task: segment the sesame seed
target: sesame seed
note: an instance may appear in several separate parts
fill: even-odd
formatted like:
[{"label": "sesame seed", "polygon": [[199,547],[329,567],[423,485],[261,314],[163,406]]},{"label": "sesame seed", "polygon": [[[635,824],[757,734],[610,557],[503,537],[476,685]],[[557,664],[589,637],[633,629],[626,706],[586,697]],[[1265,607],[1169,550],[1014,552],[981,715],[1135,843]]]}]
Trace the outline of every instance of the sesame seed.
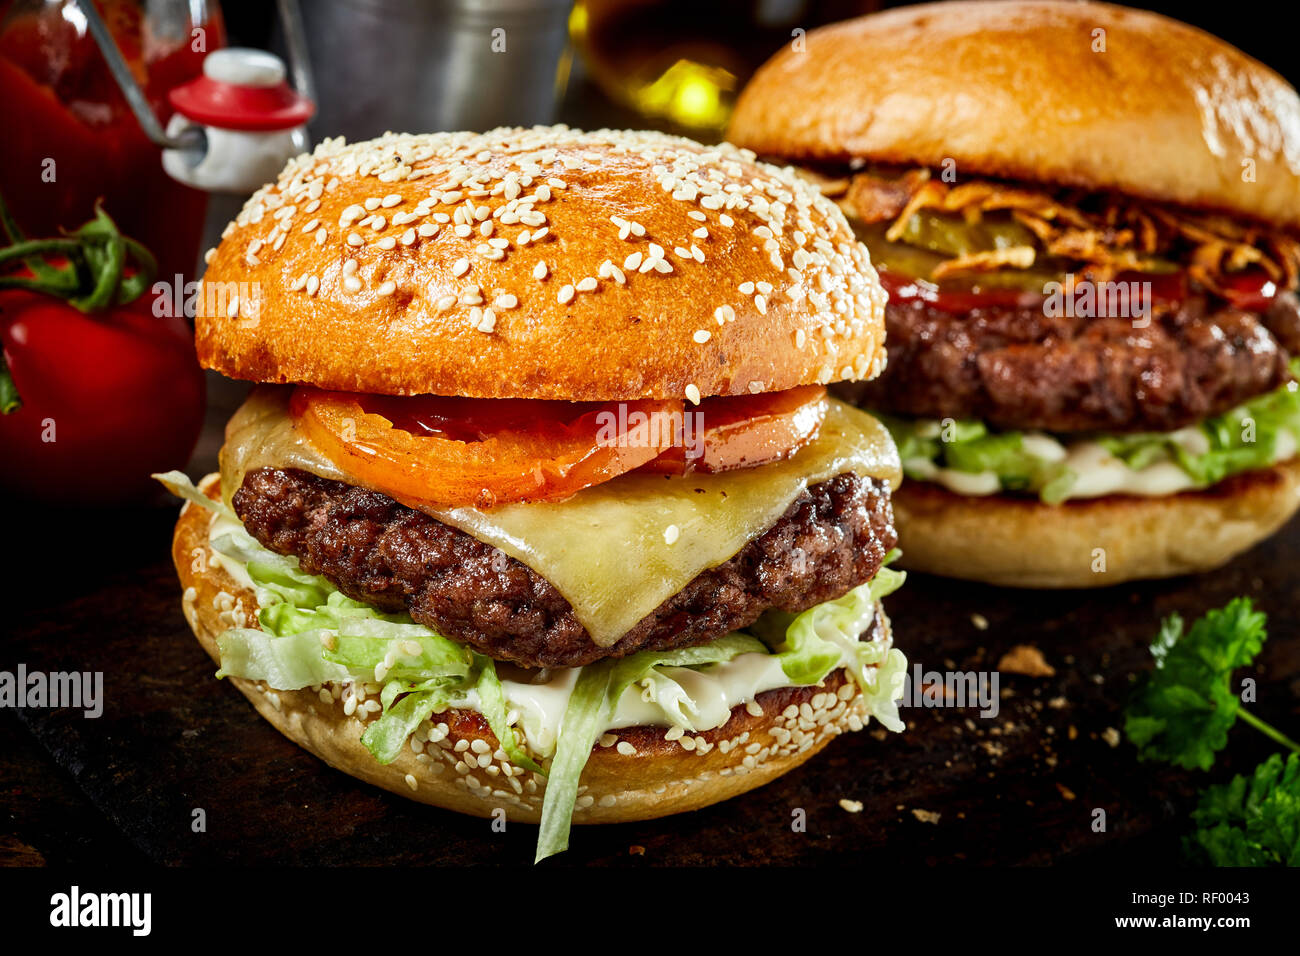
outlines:
[{"label": "sesame seed", "polygon": [[575,294],[575,290],[573,284],[565,284],[560,290],[558,294],[558,300],[559,304],[566,304],[574,298]]},{"label": "sesame seed", "polygon": [[627,756],[634,756],[636,752],[635,748],[629,743],[626,741],[620,741],[616,746],[616,750],[620,755]]},{"label": "sesame seed", "polygon": [[392,281],[385,281],[380,286],[377,293],[381,296],[387,296],[396,291],[396,284]]},{"label": "sesame seed", "polygon": [[703,344],[709,341],[711,334],[708,330],[701,329],[695,332],[693,338],[696,343]]},{"label": "sesame seed", "polygon": [[470,264],[468,258],[460,258],[453,263],[452,272],[453,276],[460,277],[467,273],[470,269]]},{"label": "sesame seed", "polygon": [[587,277],[577,282],[576,289],[579,292],[589,292],[594,291],[597,287],[597,280],[592,277]]},{"label": "sesame seed", "polygon": [[390,208],[399,204],[402,202],[402,195],[393,193],[384,197],[382,201],[382,206],[386,208]]},{"label": "sesame seed", "polygon": [[353,232],[348,235],[347,240],[348,245],[354,247],[360,247],[364,241],[360,235],[354,232]]},{"label": "sesame seed", "polygon": [[629,255],[624,261],[623,268],[629,271],[636,271],[642,262],[643,257],[642,252],[638,251]]},{"label": "sesame seed", "polygon": [[308,295],[311,296],[315,296],[319,288],[319,280],[317,276],[313,275],[308,277],[305,288]]},{"label": "sesame seed", "polygon": [[504,294],[497,297],[494,301],[493,306],[504,309],[512,309],[518,306],[518,298],[512,294]]},{"label": "sesame seed", "polygon": [[357,293],[361,291],[363,287],[361,280],[355,276],[346,276],[343,280],[343,286],[346,292]]},{"label": "sesame seed", "polygon": [[539,281],[546,278],[548,271],[547,264],[543,261],[539,261],[533,271],[533,277]]},{"label": "sesame seed", "polygon": [[701,400],[701,394],[698,387],[693,383],[686,385],[685,392],[686,397],[693,405],[698,405]]}]

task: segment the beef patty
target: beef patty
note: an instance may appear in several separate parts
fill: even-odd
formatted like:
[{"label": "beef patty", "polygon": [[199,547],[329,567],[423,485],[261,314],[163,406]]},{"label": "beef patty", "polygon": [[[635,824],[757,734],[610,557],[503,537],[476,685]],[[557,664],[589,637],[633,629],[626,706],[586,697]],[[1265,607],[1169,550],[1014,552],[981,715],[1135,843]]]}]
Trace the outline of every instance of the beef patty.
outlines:
[{"label": "beef patty", "polygon": [[1171,431],[1226,411],[1285,382],[1289,358],[1300,353],[1300,306],[1294,293],[1278,295],[1268,312],[1261,314],[1223,306],[1211,309],[1205,297],[1190,298],[1173,311],[1151,317],[1147,328],[1136,328],[1130,318],[1048,318],[1038,306],[978,308],[962,315],[944,312],[919,299],[889,304],[886,311],[888,366],[873,382],[838,386],[839,394],[866,407],[898,414],[934,418],[975,418],[1005,429],[1039,429],[1052,432],[1107,431]]},{"label": "beef patty", "polygon": [[872,578],[896,540],[887,484],[849,473],[815,484],[800,494],[775,525],[722,565],[705,570],[608,648],[598,646],[575,617],[569,603],[545,578],[500,550],[384,495],[300,471],[264,468],[249,472],[232,500],[248,531],[269,550],[297,556],[304,570],[325,576],[346,595],[386,611],[408,611],[413,619],[494,658],[531,666],[576,666],[649,649],[659,650],[698,645],[748,625],[769,609],[797,612],[837,597]]}]

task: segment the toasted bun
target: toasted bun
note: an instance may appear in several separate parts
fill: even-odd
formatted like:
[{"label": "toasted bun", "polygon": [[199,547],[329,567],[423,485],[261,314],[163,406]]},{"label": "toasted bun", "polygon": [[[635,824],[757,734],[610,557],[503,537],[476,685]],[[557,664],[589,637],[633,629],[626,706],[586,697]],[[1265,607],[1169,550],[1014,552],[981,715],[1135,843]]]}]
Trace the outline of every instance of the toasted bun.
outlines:
[{"label": "toasted bun", "polygon": [[1135,579],[1160,578],[1212,570],[1276,532],[1300,508],[1300,461],[1299,457],[1270,468],[1236,475],[1206,490],[1152,498],[1119,496],[1070,501],[1058,506],[1010,496],[972,497],[957,495],[931,483],[908,481],[891,496],[903,554],[899,564],[909,569],[1011,587],[1042,588],[1100,587]]},{"label": "toasted bun", "polygon": [[[799,766],[842,732],[861,729],[867,710],[856,687],[840,669],[815,687],[778,689],[758,695],[761,717],[737,706],[725,726],[677,741],[667,741],[663,727],[634,727],[612,732],[636,750],[628,756],[613,746],[596,746],[584,771],[574,823],[603,823],[647,819],[704,807],[754,789]],[[346,715],[343,703],[325,691],[272,691],[262,683],[227,677],[278,731],[338,770],[408,798],[483,818],[503,807],[509,820],[538,823],[546,780],[510,764],[485,720],[473,711],[451,710],[436,717],[441,738],[423,743],[418,753],[408,745],[391,764],[381,766],[359,740],[367,724],[359,717]],[[218,662],[217,636],[234,625],[256,626],[257,598],[212,560],[208,547],[209,514],[187,503],[176,526],[172,554],[184,592],[183,612],[203,648]],[[215,474],[200,486],[215,500],[220,495]],[[477,740],[487,745],[488,766],[478,766]],[[880,609],[877,616],[888,638],[888,621]]]},{"label": "toasted bun", "polygon": [[210,257],[196,323],[197,350],[202,364],[234,378],[375,393],[584,400],[624,400],[759,392],[875,375],[883,364],[883,291],[867,256],[838,209],[806,182],[728,145],[709,147],[664,134],[609,131],[586,133],[560,128],[386,137],[349,146],[333,140],[292,161],[277,180],[253,195]]},{"label": "toasted bun", "polygon": [[[728,138],[763,155],[799,160],[869,159],[935,167],[954,159],[959,177],[974,174],[1118,191],[1155,200],[1215,208],[1281,225],[1300,226],[1300,97],[1279,75],[1211,34],[1156,14],[1099,3],[1010,0],[1003,2],[952,2],[910,6],[833,25],[808,34],[801,53],[788,46],[762,67],[739,98]],[[1253,163],[1253,179],[1244,182],[1246,161]]]}]

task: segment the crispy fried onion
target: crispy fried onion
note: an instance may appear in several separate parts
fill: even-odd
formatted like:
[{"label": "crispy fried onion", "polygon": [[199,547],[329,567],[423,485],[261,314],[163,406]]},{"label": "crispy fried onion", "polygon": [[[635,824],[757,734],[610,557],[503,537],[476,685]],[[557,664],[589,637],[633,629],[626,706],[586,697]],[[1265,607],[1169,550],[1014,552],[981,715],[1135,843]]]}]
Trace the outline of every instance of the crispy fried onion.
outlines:
[{"label": "crispy fried onion", "polygon": [[891,178],[864,171],[855,174],[838,200],[847,213],[866,224],[890,222],[885,238],[900,240],[911,217],[925,209],[963,216],[967,222],[976,223],[987,213],[1007,213],[1036,237],[1038,247],[1017,247],[956,257],[935,267],[933,278],[965,271],[1031,267],[1039,257],[1063,260],[1064,269],[1099,282],[1124,271],[1151,271],[1156,259],[1184,266],[1192,279],[1211,291],[1222,292],[1224,276],[1257,266],[1283,288],[1294,288],[1300,269],[1300,242],[1290,235],[1217,214],[1202,214],[1112,194],[1009,185],[984,179],[954,185],[935,179],[927,168],[915,168]]}]

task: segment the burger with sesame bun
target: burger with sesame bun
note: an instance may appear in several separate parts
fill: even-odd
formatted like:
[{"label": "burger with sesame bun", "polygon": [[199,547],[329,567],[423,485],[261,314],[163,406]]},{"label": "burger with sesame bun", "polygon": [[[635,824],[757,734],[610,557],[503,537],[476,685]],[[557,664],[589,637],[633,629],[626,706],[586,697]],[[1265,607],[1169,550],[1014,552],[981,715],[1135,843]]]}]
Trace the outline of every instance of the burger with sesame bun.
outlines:
[{"label": "burger with sesame bun", "polygon": [[782,51],[761,68],[739,99],[728,137],[766,158],[798,164],[843,210],[869,248],[887,290],[888,368],[875,381],[844,386],[838,394],[880,413],[896,439],[909,482],[894,499],[906,567],[1011,586],[1082,587],[1214,569],[1277,530],[1300,505],[1300,399],[1294,379],[1300,342],[1297,278],[1300,266],[1300,97],[1279,75],[1203,31],[1154,14],[1105,4],[1009,1],[917,4],[810,32],[804,51]]},{"label": "burger with sesame bun", "polygon": [[179,472],[158,477],[187,500],[173,548],[188,622],[227,678],[284,734],[341,770],[410,798],[467,813],[541,824],[537,859],[566,848],[570,824],[641,820],[706,806],[770,781],[873,717],[895,731],[905,665],[879,600],[900,585],[889,495],[901,472],[890,435],[872,416],[827,396],[828,382],[871,377],[882,365],[884,289],[838,208],[807,183],[740,150],[656,134],[558,128],[386,137],[352,146],[329,140],[253,195],[208,260],[195,336],[201,362],[226,375],[261,383],[228,425],[219,472],[194,486]]}]

